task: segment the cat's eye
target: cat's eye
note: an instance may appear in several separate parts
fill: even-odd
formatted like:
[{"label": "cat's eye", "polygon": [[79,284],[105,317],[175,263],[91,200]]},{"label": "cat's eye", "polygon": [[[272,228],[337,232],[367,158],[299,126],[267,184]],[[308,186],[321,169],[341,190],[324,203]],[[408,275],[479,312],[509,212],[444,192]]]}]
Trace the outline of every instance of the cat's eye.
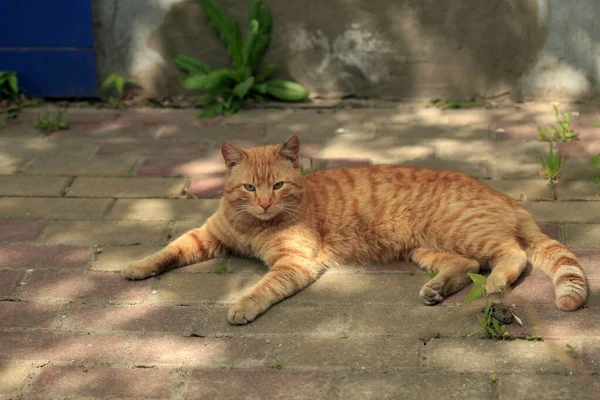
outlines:
[{"label": "cat's eye", "polygon": [[253,192],[255,191],[255,187],[253,185],[249,184],[244,184],[244,188],[249,191]]},{"label": "cat's eye", "polygon": [[280,187],[281,189],[284,183],[285,182],[281,181],[279,182],[278,182],[273,185],[273,189],[276,190],[280,189]]}]

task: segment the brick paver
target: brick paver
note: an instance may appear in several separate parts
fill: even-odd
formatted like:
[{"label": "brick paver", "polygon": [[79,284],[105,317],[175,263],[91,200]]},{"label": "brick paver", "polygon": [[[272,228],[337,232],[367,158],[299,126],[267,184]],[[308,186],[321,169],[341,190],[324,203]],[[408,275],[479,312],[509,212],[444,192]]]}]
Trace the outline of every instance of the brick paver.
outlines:
[{"label": "brick paver", "polygon": [[[138,109],[122,110],[70,109],[66,115],[72,127],[43,138],[30,126],[40,109],[28,109],[0,132],[0,398],[59,398],[230,399],[235,398],[378,399],[382,398],[581,399],[599,398],[600,340],[600,191],[588,178],[600,174],[586,159],[600,151],[599,112],[590,104],[563,105],[561,109],[581,112],[573,121],[581,140],[560,146],[567,158],[559,183],[551,190],[539,173],[538,154],[547,151],[547,144],[537,142],[537,126],[554,122],[551,104],[520,104],[497,108],[442,111],[415,103],[384,104],[378,108],[299,110],[260,109],[243,111],[231,117],[196,121],[197,110]],[[202,224],[218,206],[225,170],[218,146],[223,139],[244,147],[283,140],[295,133],[300,134],[302,163],[307,167],[309,159],[328,161],[328,168],[386,163],[448,169],[470,174],[521,202],[531,211],[547,234],[573,248],[589,279],[590,299],[585,308],[568,314],[555,308],[552,282],[539,271],[528,268],[505,299],[524,326],[512,322],[506,329],[518,340],[497,342],[470,335],[479,325],[476,317],[485,303],[481,299],[465,306],[466,288],[435,307],[423,306],[417,294],[429,277],[415,264],[403,261],[385,264],[334,266],[310,287],[277,305],[247,326],[230,326],[226,318],[229,307],[268,270],[261,261],[229,256],[177,269],[160,276],[137,282],[124,280],[118,273],[125,264],[153,253],[174,238]],[[545,341],[531,342],[522,339],[536,331]],[[565,343],[577,348],[569,353]]]}]

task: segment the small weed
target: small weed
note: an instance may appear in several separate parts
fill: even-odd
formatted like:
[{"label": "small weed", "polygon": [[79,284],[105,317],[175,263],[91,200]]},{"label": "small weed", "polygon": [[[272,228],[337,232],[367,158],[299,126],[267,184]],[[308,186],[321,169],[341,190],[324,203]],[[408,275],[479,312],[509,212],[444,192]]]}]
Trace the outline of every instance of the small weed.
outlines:
[{"label": "small weed", "polygon": [[578,357],[579,353],[578,349],[574,346],[566,342],[565,347],[571,356],[575,358]]},{"label": "small weed", "polygon": [[[589,160],[590,164],[598,168],[600,168],[600,154]],[[600,175],[599,175],[591,178],[591,181],[595,183],[598,187],[600,190]]]},{"label": "small weed", "polygon": [[292,102],[303,101],[310,95],[307,89],[295,82],[276,79],[267,80],[274,71],[274,65],[270,64],[260,69],[261,60],[271,42],[272,16],[269,7],[261,0],[254,0],[250,8],[246,34],[242,36],[239,22],[231,19],[224,13],[220,5],[213,0],[198,0],[210,27],[218,33],[232,59],[233,69],[214,69],[197,59],[183,54],[177,55],[174,60],[176,66],[187,75],[181,82],[183,87],[188,90],[205,92],[197,101],[195,105],[203,107],[203,112],[197,116],[201,119],[222,115],[228,116],[238,112],[246,98],[253,97],[259,100],[269,96],[279,100]]},{"label": "small weed", "polygon": [[482,107],[486,104],[482,101],[471,101],[453,100],[443,101],[439,99],[436,99],[431,101],[425,102],[424,105],[426,108],[433,107],[437,107],[443,110],[454,109],[462,109]]},{"label": "small weed", "polygon": [[315,164],[313,158],[311,157],[309,161],[309,163],[310,163],[308,168],[304,168],[301,164],[300,167],[301,171],[303,175],[306,175],[310,173],[318,170],[322,170],[327,168],[328,162],[326,161],[322,161],[317,164]]},{"label": "small weed", "polygon": [[571,120],[571,112],[566,113],[559,112],[559,108],[557,105],[553,105],[554,112],[558,126],[549,125],[550,131],[546,128],[538,127],[538,137],[540,141],[558,142],[556,141],[565,142],[573,140],[578,135],[575,131],[569,127]]},{"label": "small weed", "polygon": [[17,100],[19,97],[20,89],[19,91],[17,72],[11,71],[0,71],[0,99]]},{"label": "small weed", "polygon": [[227,267],[223,265],[218,265],[215,269],[215,273],[220,275],[224,275],[233,273],[233,271]]},{"label": "small weed", "polygon": [[533,333],[533,334],[525,336],[525,340],[534,342],[541,341],[543,340],[542,336],[538,334],[535,330]]},{"label": "small weed", "polygon": [[[113,73],[106,77],[103,82],[102,87],[109,95],[108,101],[109,105],[114,106],[118,105],[119,101],[123,98],[126,93],[126,89],[130,89],[136,84],[134,80],[126,79],[122,74]],[[114,94],[118,95],[115,98]]]},{"label": "small weed", "polygon": [[426,271],[428,275],[428,280],[432,280],[433,279],[438,275],[439,271],[438,269],[429,269]]},{"label": "small weed", "polygon": [[64,116],[64,111],[58,111],[54,117],[48,112],[39,116],[33,123],[34,127],[38,130],[45,134],[49,134],[55,131],[60,130],[68,129],[69,127],[68,122],[62,120],[63,114]]},{"label": "small weed", "polygon": [[493,305],[489,296],[485,290],[486,278],[479,274],[468,273],[469,276],[474,283],[473,287],[465,299],[465,304],[483,296],[488,301],[483,313],[477,316],[479,323],[482,326],[468,336],[472,336],[477,333],[482,332],[486,333],[489,338],[497,340],[508,339],[509,334],[505,329],[505,325],[499,322],[493,314]]},{"label": "small weed", "polygon": [[275,359],[271,365],[271,368],[279,370],[282,369],[282,366],[279,360]]},{"label": "small weed", "polygon": [[490,377],[490,381],[493,383],[497,382],[498,378],[496,373],[492,373]]},{"label": "small weed", "polygon": [[548,178],[548,185],[552,188],[558,181],[560,177],[560,172],[564,165],[564,160],[562,156],[558,150],[554,151],[552,143],[550,143],[550,149],[549,154],[544,157],[538,155],[538,160],[542,167],[541,174]]}]

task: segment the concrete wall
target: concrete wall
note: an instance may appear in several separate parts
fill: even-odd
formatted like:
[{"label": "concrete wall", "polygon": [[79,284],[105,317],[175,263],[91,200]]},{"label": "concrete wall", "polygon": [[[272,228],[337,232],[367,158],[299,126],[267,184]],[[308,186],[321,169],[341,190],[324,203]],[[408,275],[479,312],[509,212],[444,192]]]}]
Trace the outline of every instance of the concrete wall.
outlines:
[{"label": "concrete wall", "polygon": [[[391,99],[469,98],[473,96],[494,96],[509,92],[513,99],[586,99],[597,95],[600,76],[600,30],[596,25],[600,11],[599,0],[265,0],[274,15],[273,40],[264,62],[274,62],[280,77],[293,79],[305,85],[313,96],[328,97],[350,96]],[[171,61],[179,53],[195,56],[215,67],[228,67],[230,63],[226,50],[207,25],[196,0],[94,0],[99,75],[101,79],[110,73],[118,72],[137,79],[148,93],[155,96],[184,94],[179,82],[181,75]],[[239,20],[245,30],[250,0],[219,0],[226,13]]]}]

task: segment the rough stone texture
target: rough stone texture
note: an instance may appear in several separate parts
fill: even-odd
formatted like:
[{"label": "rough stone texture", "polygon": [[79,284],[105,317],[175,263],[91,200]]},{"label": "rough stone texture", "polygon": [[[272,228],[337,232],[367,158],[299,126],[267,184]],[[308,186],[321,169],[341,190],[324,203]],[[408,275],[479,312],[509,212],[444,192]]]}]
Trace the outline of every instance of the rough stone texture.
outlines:
[{"label": "rough stone texture", "polygon": [[549,345],[545,342],[530,342],[522,341],[511,343],[506,342],[482,341],[471,343],[464,343],[455,340],[435,339],[427,343],[427,363],[430,368],[435,369],[451,370],[458,373],[484,371],[503,372],[513,372],[517,370],[530,371],[569,371],[568,367],[562,364],[554,355]]},{"label": "rough stone texture", "polygon": [[34,198],[0,197],[0,218],[49,219],[67,219],[86,218],[97,219],[101,218],[111,202],[111,199],[94,199]]},{"label": "rough stone texture", "polygon": [[92,259],[92,249],[89,247],[79,247],[59,245],[58,246],[24,245],[12,245],[0,246],[0,264],[3,269],[14,269],[18,270],[37,269],[53,269],[84,270]]},{"label": "rough stone texture", "polygon": [[18,391],[24,387],[26,383],[26,380],[30,372],[30,366],[25,364],[0,364],[0,395],[5,394],[12,394]]},{"label": "rough stone texture", "polygon": [[[593,20],[588,17],[598,10],[590,0],[575,8],[553,1],[551,13],[546,2],[526,1],[513,8],[503,3],[491,8],[470,0],[465,0],[440,6],[437,2],[406,0],[399,3],[377,2],[367,7],[365,2],[347,4],[310,2],[302,5],[279,1],[269,2],[274,18],[273,40],[264,61],[278,66],[277,76],[294,79],[304,84],[315,96],[332,97],[347,95],[404,98],[469,97],[476,94],[492,95],[508,91],[517,94],[545,96],[549,93],[575,96],[587,94],[594,86],[584,82],[584,74],[593,74]],[[96,33],[98,42],[100,80],[112,71],[132,76],[151,94],[161,96],[183,93],[178,80],[181,75],[170,61],[177,54],[190,54],[217,68],[230,65],[226,49],[206,24],[197,24],[203,15],[196,3],[183,1],[168,2],[169,6],[146,6],[142,14],[139,1],[110,3],[96,1],[95,5]],[[245,32],[249,0],[238,4],[224,0],[221,5],[227,14],[239,20]],[[582,19],[582,34],[578,36],[564,29],[565,21]],[[552,90],[552,81],[547,69],[558,74],[561,91]],[[575,53],[572,48],[580,44],[587,50]],[[564,67],[557,62],[562,55],[568,60]],[[140,32],[131,28],[139,25],[147,28]],[[514,21],[510,28],[501,21]]]},{"label": "rough stone texture", "polygon": [[235,398],[263,399],[270,398],[285,398],[293,395],[293,399],[304,400],[312,400],[331,398],[327,395],[330,388],[330,374],[304,372],[268,371],[198,371],[192,375],[184,400],[205,399],[225,400]]},{"label": "rough stone texture", "polygon": [[3,283],[0,287],[0,296],[5,297],[11,297],[15,290],[17,283],[20,282],[22,277],[23,277],[23,273],[19,271],[0,271],[0,278]]},{"label": "rough stone texture", "polygon": [[66,367],[52,366],[45,369],[36,380],[33,392],[33,396],[52,396],[62,398],[102,397],[159,399],[170,398],[175,386],[171,379],[172,372],[167,370],[156,370],[120,368],[98,368],[90,369],[82,367]]},{"label": "rough stone texture", "polygon": [[49,224],[42,238],[42,241],[49,244],[72,244],[95,245],[113,245],[160,244],[164,242],[167,234],[167,227],[168,223],[164,221],[54,221]]},{"label": "rough stone texture", "polygon": [[6,177],[0,176],[0,196],[60,196],[61,192],[68,182],[68,178],[58,177],[54,178],[30,177]]},{"label": "rough stone texture", "polygon": [[118,200],[114,206],[108,218],[112,219],[135,220],[150,220],[154,219],[158,220],[187,219],[206,219],[215,212],[218,207],[219,200],[212,200],[180,199],[176,200],[150,199],[134,199],[130,200]]},{"label": "rough stone texture", "polygon": [[565,228],[567,239],[567,243],[570,247],[579,248],[600,248],[600,225],[596,224],[567,224]]},{"label": "rough stone texture", "polygon": [[[182,152],[186,141],[207,143],[203,153],[189,158],[150,156],[134,174],[149,175],[185,175],[191,178],[87,177],[71,170],[66,177],[11,175],[9,193],[0,199],[0,255],[0,399],[87,398],[162,398],[166,399],[307,397],[311,399],[458,398],[498,399],[588,397],[600,367],[600,261],[598,209],[595,199],[567,200],[584,196],[585,179],[596,171],[582,159],[570,159],[557,189],[559,200],[550,200],[533,155],[540,144],[517,137],[510,141],[494,130],[497,124],[520,126],[519,132],[535,132],[537,125],[553,122],[551,104],[514,104],[508,107],[447,111],[410,104],[372,103],[380,108],[312,110],[245,110],[232,117],[198,121],[193,110],[128,109],[105,112],[78,111],[72,132],[64,131],[41,141],[25,119],[0,132],[0,137],[19,154],[20,165],[30,165],[34,158],[73,157],[77,151],[91,150],[89,143],[145,143],[156,138]],[[300,133],[302,163],[309,157],[329,161],[328,167],[386,162],[460,170],[485,179],[485,183],[521,201],[532,210],[545,233],[573,247],[589,280],[590,297],[584,309],[569,313],[555,309],[552,281],[529,266],[504,300],[524,322],[506,327],[513,339],[536,332],[543,336],[544,342],[511,341],[495,342],[467,336],[479,327],[476,317],[486,302],[482,299],[464,305],[469,286],[434,307],[423,306],[417,294],[429,276],[415,264],[402,261],[387,264],[341,265],[332,268],[310,287],[272,307],[246,327],[227,323],[228,308],[269,270],[261,261],[230,256],[184,267],[141,281],[127,281],[118,274],[125,264],[151,254],[187,230],[199,227],[218,205],[218,199],[164,199],[194,181],[189,192],[208,195],[222,183],[224,168],[218,145],[223,138],[244,147],[283,139],[291,133]],[[574,124],[592,138],[600,115],[593,104],[570,104],[563,109],[581,112]],[[54,190],[39,198],[38,191],[72,179],[76,178],[65,198]],[[576,358],[566,352],[565,342],[577,347]],[[19,197],[9,194],[23,182]],[[85,154],[93,160],[112,156]],[[69,197],[110,196],[106,199]],[[440,13],[457,5],[441,6]],[[153,145],[142,150],[161,150]]]},{"label": "rough stone texture", "polygon": [[276,344],[272,343],[263,339],[201,338],[193,337],[165,337],[155,338],[145,337],[134,341],[129,355],[131,362],[145,366],[160,365],[173,365],[197,368],[256,368],[267,367],[270,360],[269,355],[273,355]]},{"label": "rough stone texture", "polygon": [[469,376],[454,374],[447,374],[441,375],[435,371],[428,374],[401,374],[397,373],[375,374],[355,374],[347,376],[339,383],[339,398],[355,400],[367,399],[371,400],[382,399],[408,399],[415,400],[427,398],[443,398],[460,400],[465,398],[492,399],[491,389],[486,380],[490,379],[487,375],[479,376],[475,375]]},{"label": "rough stone texture", "polygon": [[134,305],[136,306],[75,306],[70,309],[61,328],[76,331],[112,331],[171,332],[188,335],[193,331],[196,319],[200,311],[193,307],[153,307]]},{"label": "rough stone texture", "polygon": [[20,293],[19,297],[25,299],[50,300],[67,300],[78,299],[140,301],[146,298],[149,293],[151,284],[150,280],[130,282],[117,275],[97,274],[60,273],[54,272],[36,271],[29,278]]},{"label": "rough stone texture", "polygon": [[186,182],[184,179],[148,178],[106,178],[84,177],[75,180],[67,192],[67,197],[95,197],[128,198],[153,197],[175,197],[179,196]]},{"label": "rough stone texture", "polygon": [[557,199],[562,201],[567,200],[577,200],[600,201],[600,187],[595,183],[588,181],[568,181],[564,182],[560,182],[560,184],[556,186]]},{"label": "rough stone texture", "polygon": [[318,370],[340,369],[361,370],[392,370],[413,368],[419,363],[420,350],[423,346],[423,342],[412,338],[389,338],[367,337],[355,337],[340,340],[336,338],[314,338],[290,339],[279,344],[277,359],[287,368],[292,368]]},{"label": "rough stone texture", "polygon": [[73,334],[42,332],[0,332],[0,360],[43,360],[69,362],[109,362],[118,360],[125,348],[126,341],[124,337],[112,336]]},{"label": "rough stone texture", "polygon": [[3,302],[0,306],[0,312],[2,316],[0,323],[0,328],[50,328],[55,319],[58,318],[61,306],[54,304],[45,304],[22,302]]},{"label": "rough stone texture", "polygon": [[597,377],[563,376],[551,376],[535,375],[531,376],[515,375],[508,375],[506,376],[501,376],[498,381],[498,394],[500,400],[518,399],[563,400],[576,399],[588,400],[597,399],[600,392],[600,385],[597,380]]},{"label": "rough stone texture", "polygon": [[574,203],[554,202],[529,202],[524,204],[525,208],[532,213],[538,222],[573,223],[596,223],[600,222],[600,202],[585,202],[585,207],[581,207],[582,203],[572,202]]},{"label": "rough stone texture", "polygon": [[43,220],[0,220],[0,242],[23,242],[36,240],[48,224],[48,222]]},{"label": "rough stone texture", "polygon": [[553,193],[545,181],[541,179],[534,180],[528,179],[530,180],[499,180],[483,181],[495,190],[499,191],[508,195],[516,200],[528,200],[532,201],[537,200],[544,200],[553,199]]},{"label": "rough stone texture", "polygon": [[134,158],[111,158],[105,157],[86,158],[80,157],[63,157],[48,158],[40,159],[33,162],[24,169],[23,173],[27,175],[52,175],[71,176],[75,175],[82,176],[130,176],[136,161]]}]

